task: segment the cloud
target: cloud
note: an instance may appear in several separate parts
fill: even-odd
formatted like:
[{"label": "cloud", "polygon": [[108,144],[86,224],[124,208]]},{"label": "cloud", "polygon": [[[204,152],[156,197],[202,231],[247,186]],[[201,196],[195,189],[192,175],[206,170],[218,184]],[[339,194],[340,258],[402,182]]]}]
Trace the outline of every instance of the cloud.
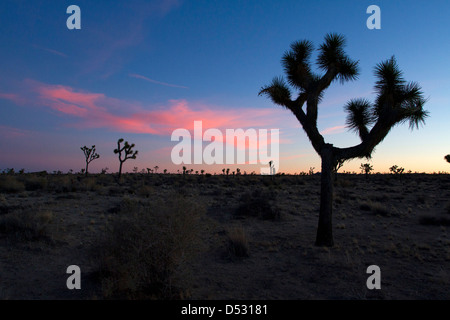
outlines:
[{"label": "cloud", "polygon": [[34,47],[38,49],[46,51],[55,55],[61,56],[64,57],[68,58],[66,57],[69,57],[65,54],[59,51],[44,47],[36,45],[31,45]]},{"label": "cloud", "polygon": [[95,93],[81,90],[68,86],[47,84],[27,79],[20,89],[21,93],[1,93],[0,97],[31,106],[48,108],[56,114],[71,120],[66,125],[80,129],[99,128],[105,128],[112,131],[160,135],[170,135],[176,128],[184,128],[193,131],[194,121],[202,121],[203,130],[210,128],[224,129],[229,128],[275,128],[276,118],[281,113],[278,109],[250,108],[244,108],[236,109],[207,105],[200,103],[192,103],[185,100],[171,100],[165,105],[146,105],[140,102],[131,101],[109,97],[102,93]]},{"label": "cloud", "polygon": [[177,85],[166,83],[154,80],[149,78],[142,75],[136,74],[129,74],[129,76],[134,78],[141,79],[145,80],[145,81],[161,85],[171,87],[188,89],[188,87]]},{"label": "cloud", "polygon": [[22,129],[9,126],[0,125],[0,135],[2,138],[11,139],[11,138],[24,137],[30,134],[31,132],[27,130]]},{"label": "cloud", "polygon": [[338,126],[336,126],[328,128],[325,129],[320,132],[323,136],[324,135],[336,134],[344,132],[347,128],[346,126],[342,125]]}]

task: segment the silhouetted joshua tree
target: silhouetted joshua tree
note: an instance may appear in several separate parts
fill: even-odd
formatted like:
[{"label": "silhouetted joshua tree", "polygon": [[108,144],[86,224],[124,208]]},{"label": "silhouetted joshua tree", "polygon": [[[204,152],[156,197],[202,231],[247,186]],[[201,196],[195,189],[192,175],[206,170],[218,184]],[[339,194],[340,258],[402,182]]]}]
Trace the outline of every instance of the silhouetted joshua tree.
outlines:
[{"label": "silhouetted joshua tree", "polygon": [[[375,70],[376,81],[375,86],[376,99],[373,103],[365,99],[352,99],[343,107],[348,114],[347,119],[347,126],[359,135],[361,142],[355,146],[343,148],[334,147],[331,143],[326,143],[317,126],[318,112],[318,105],[323,97],[325,91],[334,81],[338,81],[342,84],[348,81],[356,80],[358,76],[358,61],[351,60],[344,51],[345,43],[344,36],[336,34],[327,34],[322,45],[318,49],[317,65],[321,72],[321,75],[312,70],[310,59],[313,49],[313,43],[307,40],[294,42],[282,58],[282,62],[287,78],[287,82],[281,77],[275,77],[271,84],[262,88],[258,95],[267,95],[274,103],[282,106],[291,111],[303,127],[314,149],[322,159],[321,177],[321,192],[319,220],[315,244],[319,246],[330,246],[334,244],[332,231],[333,169],[338,161],[356,158],[370,158],[376,145],[380,143],[394,126],[408,121],[411,129],[424,122],[429,113],[422,108],[426,101],[418,83],[405,81],[394,57],[380,63],[376,65]],[[298,92],[297,96],[292,96],[292,89]]]},{"label": "silhouetted joshua tree", "polygon": [[[121,143],[125,140],[121,138],[121,140],[120,138],[117,143],[119,148],[115,149],[114,148],[114,153],[119,155],[119,160],[120,162],[118,179],[120,180],[120,179],[122,172],[122,166],[124,162],[128,159],[136,159],[138,152],[139,151],[135,151],[131,150],[135,147],[135,143],[130,145],[126,140],[123,147],[121,147]],[[123,153],[123,157],[122,159],[122,155]]]},{"label": "silhouetted joshua tree", "polygon": [[369,163],[363,163],[365,164],[361,164],[360,168],[362,173],[366,174],[365,175],[366,180],[371,171],[373,171],[373,166]]},{"label": "silhouetted joshua tree", "polygon": [[445,156],[444,159],[448,162],[450,163],[450,154],[449,154]]},{"label": "silhouetted joshua tree", "polygon": [[86,163],[85,174],[87,177],[88,173],[88,167],[89,163],[96,159],[100,158],[99,154],[96,153],[95,145],[94,145],[90,148],[89,148],[86,146],[80,147],[80,148],[83,152],[85,156]]}]

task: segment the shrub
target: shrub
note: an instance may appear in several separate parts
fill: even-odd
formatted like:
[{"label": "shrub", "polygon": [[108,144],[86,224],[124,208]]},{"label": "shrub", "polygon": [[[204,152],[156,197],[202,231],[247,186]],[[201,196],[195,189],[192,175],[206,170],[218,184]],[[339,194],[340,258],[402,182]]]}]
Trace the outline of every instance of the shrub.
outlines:
[{"label": "shrub", "polygon": [[167,202],[157,201],[153,202],[149,205],[144,205],[135,202],[128,207],[123,206],[113,223],[104,240],[96,253],[100,258],[99,274],[104,298],[149,299],[173,299],[180,298],[185,296],[181,278],[184,263],[193,257],[197,247],[198,219],[205,210],[194,202],[176,196],[168,197]]},{"label": "shrub", "polygon": [[382,203],[369,201],[363,201],[359,203],[359,208],[362,210],[367,211],[371,211],[374,215],[389,216],[390,212]]},{"label": "shrub", "polygon": [[14,176],[7,175],[4,175],[0,176],[0,192],[11,193],[16,193],[20,192],[25,191],[25,185]]},{"label": "shrub", "polygon": [[46,177],[31,175],[33,176],[27,176],[24,182],[26,190],[30,191],[41,190],[45,189],[47,186],[48,182]]},{"label": "shrub", "polygon": [[248,192],[243,195],[240,200],[241,203],[238,207],[235,212],[235,216],[240,217],[248,216],[257,217],[266,220],[274,220],[280,218],[280,214],[278,210],[273,208],[271,204],[270,200],[274,200],[275,194],[267,191],[261,191],[260,189],[256,189],[256,190],[252,192]]},{"label": "shrub", "polygon": [[9,213],[0,217],[0,233],[10,239],[32,241],[47,239],[49,239],[49,225],[53,219],[53,214],[49,211],[36,212],[28,211],[23,211],[19,212],[15,212]]},{"label": "shrub", "polygon": [[242,226],[238,226],[240,227],[235,227],[231,229],[228,233],[228,252],[231,258],[236,258],[234,257],[240,258],[249,256],[249,246],[245,232]]}]

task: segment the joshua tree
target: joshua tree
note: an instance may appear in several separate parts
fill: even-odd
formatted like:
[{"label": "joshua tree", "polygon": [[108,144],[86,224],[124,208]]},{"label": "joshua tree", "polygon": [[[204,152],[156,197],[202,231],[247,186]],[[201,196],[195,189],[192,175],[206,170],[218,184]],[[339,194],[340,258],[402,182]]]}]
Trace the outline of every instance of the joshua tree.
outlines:
[{"label": "joshua tree", "polygon": [[85,174],[87,177],[88,173],[88,167],[89,163],[96,159],[100,158],[99,154],[96,153],[95,145],[94,145],[90,148],[89,148],[86,146],[80,147],[80,149],[84,152],[86,163]]},{"label": "joshua tree", "polygon": [[164,174],[167,174],[167,171],[169,170],[165,169],[163,170]]},{"label": "joshua tree", "polygon": [[205,170],[204,169],[200,169],[202,170],[200,171],[202,175],[204,174]]},{"label": "joshua tree", "polygon": [[403,167],[399,167],[396,165],[394,165],[388,169],[394,174],[401,174],[403,173],[405,169]]},{"label": "joshua tree", "polygon": [[444,159],[448,162],[450,163],[450,154],[449,154],[445,156]]},{"label": "joshua tree", "polygon": [[364,173],[366,178],[366,180],[371,171],[373,171],[373,166],[369,163],[363,163],[365,164],[361,164],[360,168],[362,173]]},{"label": "joshua tree", "polygon": [[154,169],[155,169],[155,173],[157,173],[157,171],[159,168],[159,166],[155,166]]},{"label": "joshua tree", "polygon": [[[130,145],[126,140],[123,147],[121,147],[121,143],[125,140],[121,138],[122,139],[119,139],[117,143],[118,145],[117,149],[114,149],[114,153],[119,155],[120,166],[119,167],[119,173],[118,177],[120,181],[120,179],[122,172],[122,166],[124,162],[128,159],[135,159],[138,153],[137,149],[136,151],[131,150],[135,147],[135,143]],[[124,153],[123,156],[124,156],[122,159],[122,153]]]},{"label": "joshua tree", "polygon": [[[351,60],[345,52],[345,38],[341,35],[328,33],[318,51],[317,64],[320,74],[313,70],[310,58],[313,51],[313,43],[307,40],[294,42],[289,50],[283,55],[282,62],[287,78],[287,82],[281,77],[275,77],[270,85],[264,87],[260,90],[259,95],[267,95],[274,103],[282,106],[292,112],[300,123],[308,137],[314,149],[322,159],[321,177],[321,192],[319,220],[315,244],[319,246],[330,246],[334,244],[332,230],[333,168],[338,161],[356,158],[371,158],[374,149],[387,135],[395,125],[408,122],[411,129],[424,122],[429,113],[422,108],[426,101],[419,85],[414,82],[406,83],[394,57],[386,60],[376,65],[375,70],[376,81],[375,90],[376,96],[374,102],[364,99],[352,99],[343,107],[347,113],[347,126],[359,135],[361,142],[355,146],[343,148],[338,148],[325,141],[317,126],[318,112],[318,105],[328,87],[335,81],[343,83],[357,79],[359,73],[358,68],[358,61]],[[292,89],[298,92],[298,96],[293,96]]]},{"label": "joshua tree", "polygon": [[226,174],[228,177],[230,170],[230,168],[227,168],[226,170]]}]

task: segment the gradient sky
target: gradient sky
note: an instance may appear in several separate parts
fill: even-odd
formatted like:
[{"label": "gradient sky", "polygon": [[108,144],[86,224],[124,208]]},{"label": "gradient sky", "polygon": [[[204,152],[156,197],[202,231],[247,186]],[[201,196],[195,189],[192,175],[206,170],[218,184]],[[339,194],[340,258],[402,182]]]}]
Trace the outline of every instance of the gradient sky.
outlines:
[{"label": "gradient sky", "polygon": [[[327,141],[339,147],[346,147],[359,143],[359,138],[345,128],[344,104],[351,98],[365,97],[373,101],[374,65],[395,55],[407,81],[419,81],[428,100],[426,107],[430,114],[425,126],[411,132],[407,125],[395,127],[377,148],[371,162],[377,172],[387,172],[390,166],[396,164],[414,172],[450,171],[444,156],[450,153],[450,4],[448,0],[437,1],[391,0],[387,1],[343,0],[338,1],[190,0],[137,0],[107,1],[1,0],[0,7],[0,169],[12,168],[30,171],[47,170],[78,171],[84,167],[84,156],[79,147],[96,145],[100,158],[91,163],[89,172],[98,172],[106,166],[110,172],[118,171],[118,161],[113,152],[119,137],[136,144],[139,154],[137,160],[128,160],[124,165],[125,171],[156,166],[174,172],[181,168],[172,164],[170,153],[176,142],[171,142],[171,132],[177,128],[192,129],[194,120],[202,120],[205,129],[250,128],[280,128],[280,171],[290,173],[306,171],[313,166],[320,171],[320,159],[311,146],[300,125],[292,114],[257,94],[275,76],[283,75],[280,58],[294,40],[311,39],[317,48],[329,32],[341,33],[347,38],[347,55],[360,62],[360,80],[342,85],[337,82],[332,84],[319,107],[319,128]],[[73,3],[81,7],[81,30],[67,30],[67,7]],[[373,3],[381,8],[381,30],[368,30],[366,8]],[[195,170],[204,169],[211,173],[230,166],[186,165]],[[356,159],[345,164],[341,170],[356,171],[364,160]],[[238,165],[242,170],[259,172],[260,165]]]}]

